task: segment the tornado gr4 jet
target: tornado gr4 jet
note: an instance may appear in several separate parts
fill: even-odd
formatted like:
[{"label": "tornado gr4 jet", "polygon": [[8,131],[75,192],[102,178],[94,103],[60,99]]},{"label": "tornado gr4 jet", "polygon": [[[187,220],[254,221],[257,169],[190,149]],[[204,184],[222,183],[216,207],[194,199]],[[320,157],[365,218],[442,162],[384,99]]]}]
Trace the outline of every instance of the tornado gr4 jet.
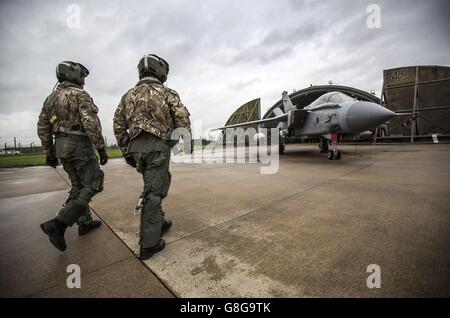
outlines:
[{"label": "tornado gr4 jet", "polygon": [[[302,109],[295,108],[286,91],[282,93],[282,101],[284,106],[285,114],[279,109],[275,117],[221,127],[213,130],[221,130],[258,124],[258,128],[277,126],[280,130],[280,154],[284,153],[284,146],[287,141],[302,139],[320,139],[320,146],[321,152],[328,153],[328,159],[333,160],[339,160],[341,157],[341,152],[337,148],[337,143],[345,135],[359,136],[361,138],[367,137],[372,135],[371,131],[395,116],[397,114],[378,104],[371,102],[357,100],[341,92],[336,91],[324,94],[307,106]],[[255,135],[259,141],[267,138],[261,133]],[[329,141],[331,141],[332,149],[329,149]]]}]

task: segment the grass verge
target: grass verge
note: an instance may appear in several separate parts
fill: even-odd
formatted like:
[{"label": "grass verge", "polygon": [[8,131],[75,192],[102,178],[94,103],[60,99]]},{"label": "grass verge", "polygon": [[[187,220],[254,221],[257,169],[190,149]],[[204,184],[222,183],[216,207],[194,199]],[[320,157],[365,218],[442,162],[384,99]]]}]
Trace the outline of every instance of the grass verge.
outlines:
[{"label": "grass verge", "polygon": [[[4,155],[0,156],[0,168],[26,167],[34,166],[38,166],[45,165],[45,154],[17,154],[15,155]],[[120,149],[107,149],[107,152],[110,159],[123,157],[122,156]]]}]

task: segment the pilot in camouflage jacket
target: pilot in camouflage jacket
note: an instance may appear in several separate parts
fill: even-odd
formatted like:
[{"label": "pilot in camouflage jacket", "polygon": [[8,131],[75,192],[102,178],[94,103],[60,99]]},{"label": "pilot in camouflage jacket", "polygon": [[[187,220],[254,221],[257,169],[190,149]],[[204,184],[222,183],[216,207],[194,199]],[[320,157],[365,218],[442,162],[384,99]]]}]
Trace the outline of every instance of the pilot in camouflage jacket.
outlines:
[{"label": "pilot in camouflage jacket", "polygon": [[140,81],[122,97],[114,116],[114,133],[126,162],[137,169],[143,176],[144,182],[144,190],[140,198],[141,221],[140,226],[140,259],[147,259],[164,248],[165,242],[161,237],[171,226],[172,222],[165,219],[165,214],[161,205],[162,201],[167,195],[171,180],[171,175],[169,171],[170,153],[170,148],[176,144],[179,140],[171,140],[171,135],[174,129],[184,128],[183,138],[185,142],[191,140],[190,132],[191,128],[188,109],[181,103],[178,93],[162,84],[167,80],[169,65],[165,60],[155,55],[146,55],[140,61],[138,67]]},{"label": "pilot in camouflage jacket", "polygon": [[[64,233],[67,227],[77,223],[79,235],[83,235],[101,225],[100,221],[92,219],[90,209],[88,205],[93,196],[103,190],[103,172],[99,166],[95,151],[98,151],[100,158],[100,164],[105,165],[108,159],[105,148],[100,121],[97,114],[98,110],[89,94],[83,90],[84,79],[89,73],[87,69],[79,63],[64,61],[57,66],[57,76],[59,83],[55,90],[48,96],[44,103],[37,126],[38,134],[45,152],[47,165],[56,168],[59,159],[68,175],[72,186],[68,198],[55,218],[40,225],[42,229],[48,236],[51,242],[58,249],[64,251],[66,247]],[[55,143],[53,146],[53,136],[55,136]]]}]

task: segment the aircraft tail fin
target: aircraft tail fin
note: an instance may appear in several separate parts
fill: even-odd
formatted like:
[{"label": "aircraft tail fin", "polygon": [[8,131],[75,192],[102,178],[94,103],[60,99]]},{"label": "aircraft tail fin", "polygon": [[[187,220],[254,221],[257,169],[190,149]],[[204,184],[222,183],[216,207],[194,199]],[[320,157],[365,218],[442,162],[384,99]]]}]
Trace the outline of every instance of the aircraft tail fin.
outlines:
[{"label": "aircraft tail fin", "polygon": [[291,100],[288,95],[288,92],[286,91],[285,90],[282,94],[282,100],[284,108],[285,113],[287,113],[295,108]]}]

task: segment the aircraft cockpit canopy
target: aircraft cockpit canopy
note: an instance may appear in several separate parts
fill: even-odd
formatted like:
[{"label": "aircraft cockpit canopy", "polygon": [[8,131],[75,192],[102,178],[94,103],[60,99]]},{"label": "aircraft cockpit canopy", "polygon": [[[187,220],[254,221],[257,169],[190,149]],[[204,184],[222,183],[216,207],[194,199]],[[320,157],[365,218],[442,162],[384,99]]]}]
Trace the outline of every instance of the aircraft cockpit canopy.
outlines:
[{"label": "aircraft cockpit canopy", "polygon": [[314,107],[315,107],[322,104],[329,103],[334,103],[338,104],[347,101],[353,101],[354,99],[347,95],[343,93],[339,92],[330,92],[321,96],[317,99],[309,106]]}]

